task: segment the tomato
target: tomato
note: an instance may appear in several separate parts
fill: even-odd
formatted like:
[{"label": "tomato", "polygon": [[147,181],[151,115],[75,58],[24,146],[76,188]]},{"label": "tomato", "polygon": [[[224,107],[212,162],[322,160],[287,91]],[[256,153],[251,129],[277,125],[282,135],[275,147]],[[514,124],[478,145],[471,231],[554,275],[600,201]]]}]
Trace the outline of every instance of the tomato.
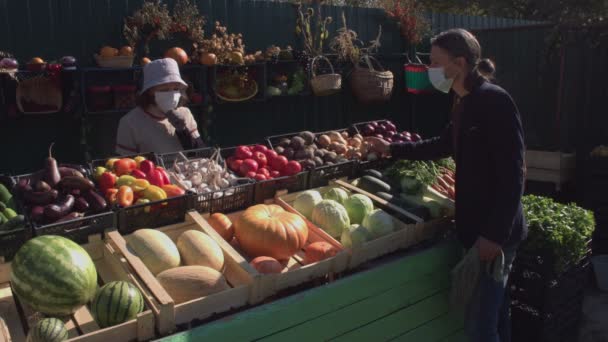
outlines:
[{"label": "tomato", "polygon": [[245,160],[244,160],[240,168],[241,174],[247,174],[248,172],[252,172],[256,173],[258,169],[259,165],[258,164],[255,160],[251,159],[247,159]]},{"label": "tomato", "polygon": [[230,168],[234,171],[240,173],[240,168],[243,163],[243,160],[237,159],[233,161],[232,165],[230,165]]},{"label": "tomato", "polygon": [[271,168],[277,171],[282,172],[288,163],[288,161],[286,157],[284,156],[279,156],[271,160],[271,165],[270,163]]},{"label": "tomato", "polygon": [[281,177],[281,173],[278,171],[274,170],[270,172],[270,176],[273,178],[276,178]]},{"label": "tomato", "polygon": [[254,178],[254,179],[258,181],[262,181],[267,180],[267,177],[263,174],[256,174]]},{"label": "tomato", "polygon": [[236,148],[235,153],[236,158],[241,159],[247,159],[251,158],[253,154],[250,148],[246,146],[240,146]]},{"label": "tomato", "polygon": [[252,171],[247,173],[246,172],[245,177],[253,179],[255,178],[257,174],[254,172]]},{"label": "tomato", "polygon": [[267,177],[271,176],[270,175],[270,171],[266,168],[260,168],[259,170],[258,168],[257,174],[262,174],[266,176]]},{"label": "tomato", "polygon": [[134,169],[136,169],[137,165],[136,161],[130,158],[122,158],[124,159],[120,159],[114,163],[113,167],[115,172],[117,176],[126,175],[130,174]]},{"label": "tomato", "polygon": [[265,167],[267,164],[267,159],[266,155],[262,152],[257,151],[259,152],[253,152],[253,159],[257,162],[259,167]]},{"label": "tomato", "polygon": [[255,145],[252,149],[253,152],[259,152],[266,153],[268,151],[268,147],[267,147],[263,145],[257,144],[259,145]]},{"label": "tomato", "polygon": [[302,171],[302,167],[300,163],[296,161],[289,161],[284,170],[285,174],[289,176],[295,175],[301,172]]},{"label": "tomato", "polygon": [[265,154],[268,161],[269,162],[275,158],[278,157],[278,153],[275,151],[270,149],[266,151]]}]

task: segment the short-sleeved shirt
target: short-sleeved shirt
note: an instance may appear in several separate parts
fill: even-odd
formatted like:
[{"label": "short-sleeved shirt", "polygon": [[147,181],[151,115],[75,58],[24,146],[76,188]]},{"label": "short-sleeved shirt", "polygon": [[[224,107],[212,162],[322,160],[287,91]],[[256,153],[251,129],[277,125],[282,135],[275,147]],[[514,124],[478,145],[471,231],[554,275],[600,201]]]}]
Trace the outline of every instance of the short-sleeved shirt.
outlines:
[{"label": "short-sleeved shirt", "polygon": [[[118,128],[116,146],[116,152],[121,155],[126,155],[147,152],[165,153],[179,151],[183,148],[177,135],[175,127],[165,118],[145,111],[140,107],[136,107],[128,113],[120,120]],[[175,110],[183,112],[186,119],[186,126],[194,139],[200,137],[198,130],[196,121],[190,111],[187,107],[181,107]]]}]

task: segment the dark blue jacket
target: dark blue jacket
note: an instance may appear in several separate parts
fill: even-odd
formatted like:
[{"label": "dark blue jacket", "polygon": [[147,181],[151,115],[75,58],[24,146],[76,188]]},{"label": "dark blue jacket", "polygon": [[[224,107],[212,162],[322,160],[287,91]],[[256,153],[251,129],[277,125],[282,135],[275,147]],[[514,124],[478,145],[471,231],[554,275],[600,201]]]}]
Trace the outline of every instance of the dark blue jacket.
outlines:
[{"label": "dark blue jacket", "polygon": [[523,240],[527,234],[527,227],[522,209],[521,198],[523,194],[525,166],[524,161],[525,150],[522,125],[519,111],[508,93],[498,86],[487,82],[479,82],[461,101],[462,109],[456,139],[458,148],[454,148],[454,122],[450,123],[441,136],[415,143],[391,143],[391,154],[397,158],[419,160],[434,160],[453,156],[456,163],[456,213],[455,219],[458,236],[465,247],[470,248],[480,235],[503,246],[514,244]]}]

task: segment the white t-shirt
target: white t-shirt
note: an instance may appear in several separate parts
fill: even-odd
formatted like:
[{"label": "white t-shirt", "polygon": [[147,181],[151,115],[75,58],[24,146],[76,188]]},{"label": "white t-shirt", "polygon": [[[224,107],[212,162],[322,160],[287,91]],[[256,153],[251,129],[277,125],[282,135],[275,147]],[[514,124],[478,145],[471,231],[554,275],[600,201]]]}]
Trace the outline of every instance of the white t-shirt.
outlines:
[{"label": "white t-shirt", "polygon": [[[138,106],[128,113],[120,120],[117,133],[116,152],[121,155],[129,155],[147,152],[166,153],[184,150],[177,135],[175,133],[175,128],[167,119],[145,111]],[[197,123],[189,109],[186,107],[181,107],[175,110],[183,112],[186,118],[186,126],[194,138],[200,137],[197,127]]]}]

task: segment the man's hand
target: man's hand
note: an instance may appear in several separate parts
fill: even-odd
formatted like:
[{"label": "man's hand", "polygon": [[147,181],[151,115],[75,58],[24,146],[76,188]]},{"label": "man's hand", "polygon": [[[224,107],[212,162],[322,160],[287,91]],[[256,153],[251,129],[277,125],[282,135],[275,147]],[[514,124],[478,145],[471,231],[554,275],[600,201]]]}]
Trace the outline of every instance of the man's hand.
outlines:
[{"label": "man's hand", "polygon": [[187,129],[186,124],[186,113],[182,111],[182,112],[175,110],[170,110],[170,111],[165,114],[165,115],[170,123],[174,126],[176,130],[181,131]]},{"label": "man's hand", "polygon": [[388,155],[390,152],[390,143],[386,140],[375,137],[365,137],[364,139],[370,146],[371,151],[376,153],[381,156]]},{"label": "man's hand", "polygon": [[475,244],[478,249],[481,261],[492,261],[500,254],[501,250],[501,246],[498,244],[485,238],[480,236],[477,240]]}]

